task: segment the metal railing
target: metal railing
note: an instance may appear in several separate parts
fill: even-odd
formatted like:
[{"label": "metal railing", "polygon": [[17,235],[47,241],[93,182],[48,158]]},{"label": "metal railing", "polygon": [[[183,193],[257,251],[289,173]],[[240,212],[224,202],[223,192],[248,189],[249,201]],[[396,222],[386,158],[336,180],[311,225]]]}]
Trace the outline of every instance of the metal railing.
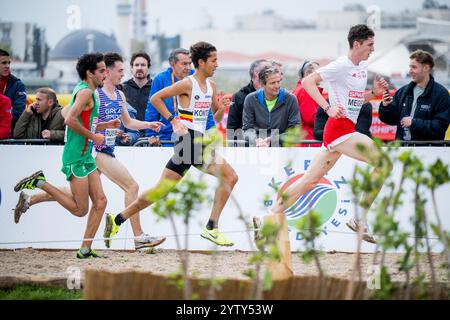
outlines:
[{"label": "metal railing", "polygon": [[[402,147],[416,147],[414,146],[421,147],[425,147],[423,146],[430,147],[445,147],[450,146],[450,140],[439,140],[431,141],[433,140],[427,141],[416,141],[410,140],[412,141],[399,141]],[[397,142],[395,141],[390,141],[386,144],[391,144]]]},{"label": "metal railing", "polygon": [[[225,140],[225,145],[228,147],[249,147],[249,142],[245,140],[240,140],[236,139],[238,140]],[[322,144],[322,141],[318,140],[300,140],[297,142],[294,143],[297,144],[302,144],[307,146],[305,147],[311,147],[311,145],[318,144]],[[304,147],[306,146],[301,146]]]},{"label": "metal railing", "polygon": [[[151,145],[148,140],[148,137],[142,137],[138,139],[133,146],[134,147],[153,147],[156,145]],[[176,140],[159,140],[160,144],[172,144],[176,142]]]},{"label": "metal railing", "polygon": [[[63,142],[52,141],[48,139],[0,139],[0,145],[64,145]],[[450,140],[437,140],[433,141],[399,141],[402,147],[450,147]],[[225,140],[225,147],[248,147],[248,142],[245,140]],[[132,146],[137,147],[152,147],[146,137],[143,137],[138,139],[136,143]],[[305,147],[310,147],[310,145],[315,144],[320,144],[323,142],[319,140],[299,140],[297,144],[308,145]],[[172,144],[176,142],[176,140],[160,140],[161,144]],[[396,143],[398,141],[387,141],[386,144]]]},{"label": "metal railing", "polygon": [[[225,146],[230,147],[249,147],[249,145],[248,141],[244,140],[225,140]],[[140,138],[139,138],[133,146],[138,147],[152,147],[148,141],[148,138],[144,137]],[[304,144],[308,145],[308,147],[312,144],[321,144],[322,142],[323,141],[315,140],[299,140],[298,144]],[[172,144],[176,142],[178,140],[160,140],[161,144]]]},{"label": "metal railing", "polygon": [[1,141],[0,139],[0,144],[21,145],[62,145],[65,143],[58,141],[52,141],[49,139],[2,139]]}]

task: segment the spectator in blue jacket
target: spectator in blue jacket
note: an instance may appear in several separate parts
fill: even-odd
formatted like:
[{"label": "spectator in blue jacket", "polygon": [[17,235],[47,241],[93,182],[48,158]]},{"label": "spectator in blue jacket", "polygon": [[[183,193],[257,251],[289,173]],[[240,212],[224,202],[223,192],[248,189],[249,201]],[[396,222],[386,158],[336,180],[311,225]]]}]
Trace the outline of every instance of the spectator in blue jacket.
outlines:
[{"label": "spectator in blue jacket", "polygon": [[[179,48],[172,51],[169,56],[169,61],[170,67],[166,70],[156,75],[153,80],[145,115],[145,121],[159,121],[165,123],[158,133],[150,129],[146,129],[146,136],[149,137],[157,136],[161,140],[169,141],[172,140],[173,130],[172,125],[163,117],[159,113],[151,103],[150,98],[157,92],[194,73],[191,67],[192,60],[189,55],[189,51],[183,48]],[[167,109],[173,114],[177,114],[178,104],[176,97],[164,100]],[[215,126],[215,124],[211,110],[208,115],[207,130]],[[167,147],[172,147],[174,143],[163,143],[162,146]]]},{"label": "spectator in blue jacket", "polygon": [[[134,130],[126,128],[124,126],[123,121],[121,124],[119,133],[116,138],[116,145],[119,146],[133,146],[137,141],[140,137],[140,131],[138,130]],[[136,119],[137,115],[137,111],[127,102],[126,103],[127,111],[132,119]]]},{"label": "spectator in blue jacket", "polygon": [[12,106],[12,116],[13,116],[11,128],[11,135],[14,130],[15,125],[17,121],[25,109],[26,103],[26,91],[24,85],[20,79],[11,74],[10,68],[11,60],[9,53],[7,51],[0,49],[0,93],[4,95],[10,99]]}]

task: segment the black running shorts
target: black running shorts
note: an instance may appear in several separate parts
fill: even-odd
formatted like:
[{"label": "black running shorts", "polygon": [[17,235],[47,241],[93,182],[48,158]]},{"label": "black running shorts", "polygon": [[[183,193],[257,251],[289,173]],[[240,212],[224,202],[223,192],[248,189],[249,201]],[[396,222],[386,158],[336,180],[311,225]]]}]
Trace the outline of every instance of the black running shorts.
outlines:
[{"label": "black running shorts", "polygon": [[198,168],[203,166],[204,160],[205,150],[207,153],[209,149],[203,145],[203,134],[200,132],[194,130],[188,129],[188,133],[184,136],[180,136],[178,140],[174,145],[174,154],[171,158],[166,165],[166,168],[171,170],[177,173],[182,176],[187,172],[192,165]]}]

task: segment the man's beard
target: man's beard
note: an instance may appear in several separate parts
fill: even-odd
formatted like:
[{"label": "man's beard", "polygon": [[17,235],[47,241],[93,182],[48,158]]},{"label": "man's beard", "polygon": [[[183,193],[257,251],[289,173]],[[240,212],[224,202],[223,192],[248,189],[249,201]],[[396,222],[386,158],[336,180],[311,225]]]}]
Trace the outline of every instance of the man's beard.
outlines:
[{"label": "man's beard", "polygon": [[142,80],[147,78],[147,75],[146,75],[142,72],[138,73],[136,73],[135,76],[136,79]]}]

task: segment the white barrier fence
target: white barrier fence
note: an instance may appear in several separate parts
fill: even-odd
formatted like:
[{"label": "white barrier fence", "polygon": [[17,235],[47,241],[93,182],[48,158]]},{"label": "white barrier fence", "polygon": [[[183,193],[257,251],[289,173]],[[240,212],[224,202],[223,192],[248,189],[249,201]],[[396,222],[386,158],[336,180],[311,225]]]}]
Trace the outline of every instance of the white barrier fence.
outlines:
[{"label": "white barrier fence", "polygon": [[[79,248],[88,217],[81,218],[75,217],[55,202],[42,203],[30,208],[17,225],[13,220],[13,210],[19,194],[14,192],[13,187],[22,178],[40,169],[44,171],[48,181],[57,186],[69,186],[60,170],[63,146],[32,146],[0,145],[0,188],[1,192],[0,215],[0,248]],[[220,151],[238,174],[239,180],[234,190],[233,194],[250,222],[253,215],[263,215],[274,202],[275,197],[274,185],[282,186],[296,179],[306,170],[318,148],[225,148]],[[314,207],[321,213],[324,231],[317,242],[326,251],[334,250],[352,252],[356,247],[356,235],[344,223],[354,215],[354,207],[348,182],[352,176],[355,166],[363,164],[343,156],[314,191]],[[120,161],[124,163],[143,191],[156,183],[167,161],[173,153],[172,148],[143,148],[124,147],[116,149],[116,155]],[[244,224],[238,217],[238,210],[233,202],[229,201],[225,207],[220,220],[219,227],[235,243],[234,247],[224,249],[253,250],[253,244],[248,240],[252,238],[252,232],[247,232]],[[160,246],[167,249],[176,249],[174,233],[168,221],[159,221],[150,207],[141,212],[141,223],[145,232],[157,236],[167,236],[167,241]],[[208,219],[211,209],[208,205],[195,213],[189,231],[189,249],[198,250],[209,250],[215,248],[210,242],[200,237],[200,233]],[[118,213],[124,208],[124,192],[102,175],[103,186],[108,200],[107,212]],[[412,185],[405,185],[404,205],[395,213],[405,231],[412,231],[410,219],[414,209],[412,199]],[[441,158],[447,165],[450,161],[450,148],[435,147],[431,148],[415,147],[413,152],[427,164],[434,162],[437,158]],[[443,224],[446,230],[450,230],[450,216],[447,211],[450,206],[450,184],[437,189],[438,206]],[[112,242],[112,249],[134,249],[130,224],[126,222]],[[295,209],[288,212],[288,220],[292,226],[296,220],[308,214],[305,206],[299,201]],[[301,249],[301,239],[293,227],[290,232],[292,250]],[[217,180],[209,175],[206,179],[209,188],[208,192],[213,196]],[[433,251],[438,252],[442,249],[430,231]],[[427,212],[429,221],[435,221],[431,203],[427,203]],[[364,242],[362,249],[367,252],[373,251],[376,246]],[[103,240],[95,240],[93,247],[101,249],[105,248]],[[186,233],[180,218],[177,222],[178,233]],[[392,173],[398,182],[400,177],[400,168],[395,167]],[[104,218],[95,237],[101,238],[103,234]],[[192,177],[199,177],[200,172],[193,168],[189,171]],[[31,194],[38,191],[26,191]],[[387,191],[383,189],[381,194]]]}]

